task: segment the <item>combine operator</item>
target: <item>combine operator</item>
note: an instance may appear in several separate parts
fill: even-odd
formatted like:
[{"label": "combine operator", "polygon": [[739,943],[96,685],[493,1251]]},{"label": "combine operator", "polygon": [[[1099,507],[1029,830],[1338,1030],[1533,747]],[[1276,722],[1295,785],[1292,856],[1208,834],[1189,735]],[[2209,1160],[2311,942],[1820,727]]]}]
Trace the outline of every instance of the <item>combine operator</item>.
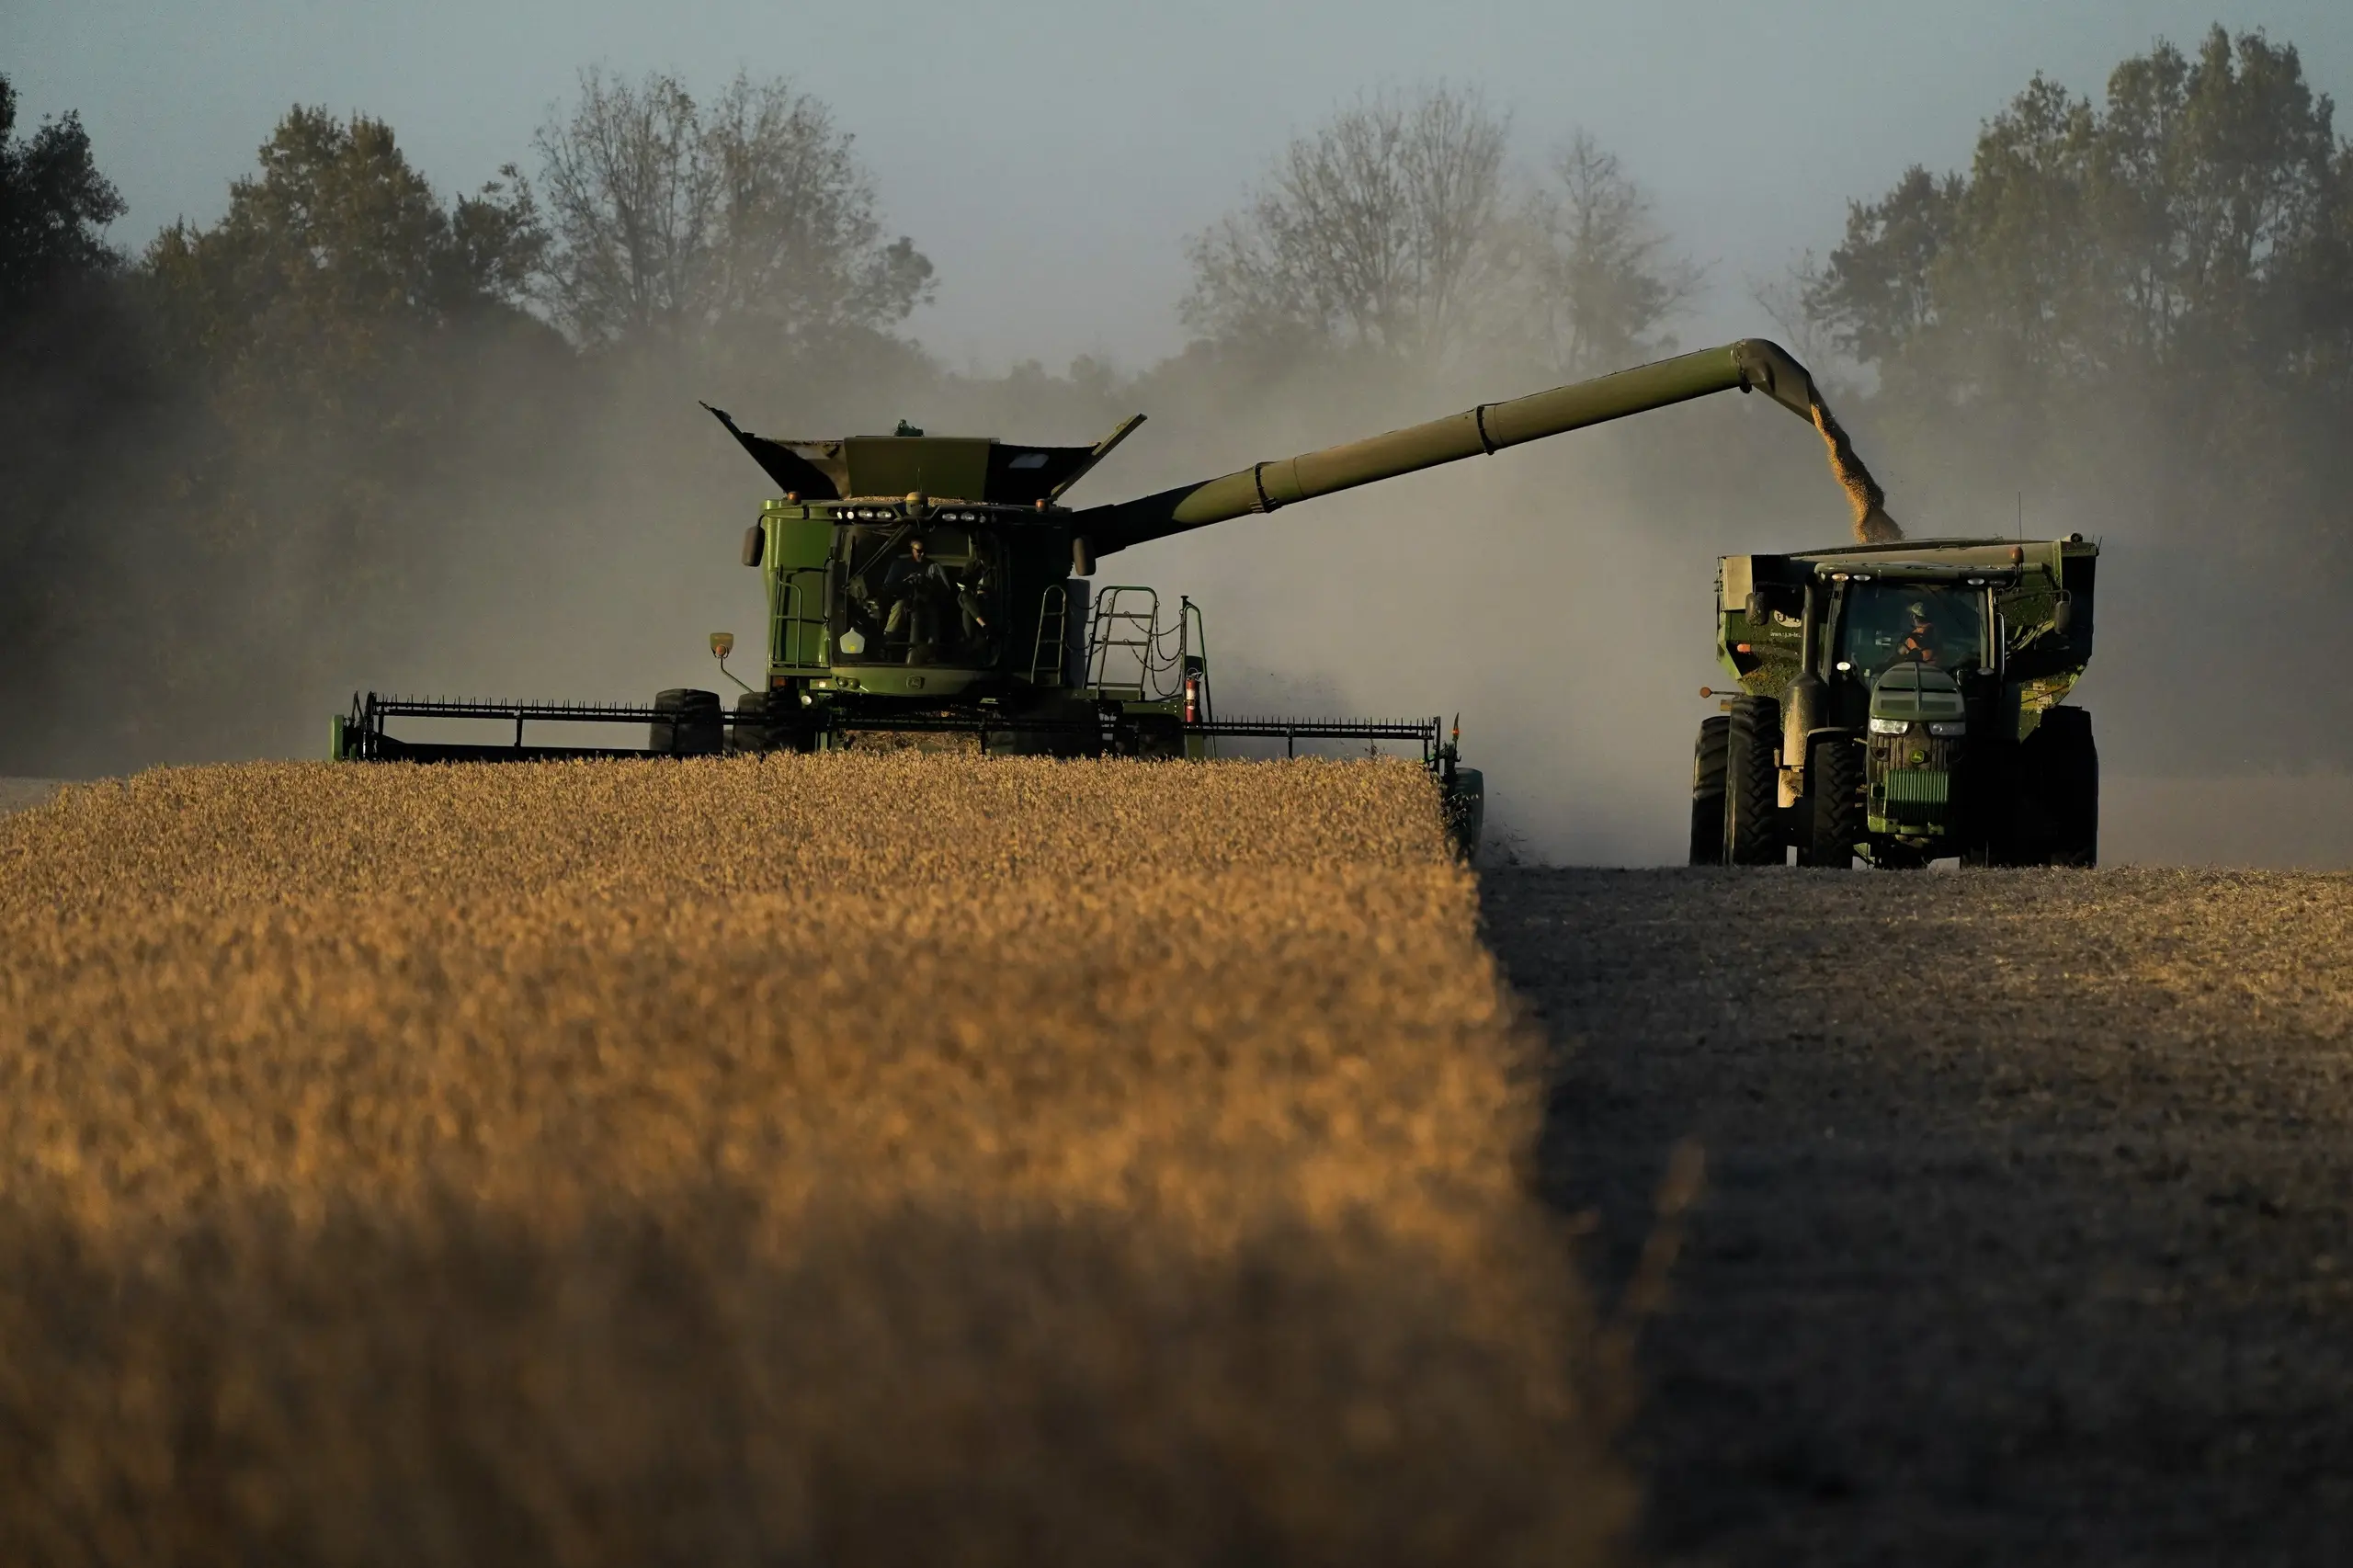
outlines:
[{"label": "combine operator", "polygon": [[886,639],[895,640],[904,632],[906,639],[908,664],[929,664],[937,661],[946,605],[956,600],[959,592],[945,566],[930,556],[927,541],[919,535],[909,540],[904,556],[892,563],[884,577],[882,598],[889,608],[884,631]]}]

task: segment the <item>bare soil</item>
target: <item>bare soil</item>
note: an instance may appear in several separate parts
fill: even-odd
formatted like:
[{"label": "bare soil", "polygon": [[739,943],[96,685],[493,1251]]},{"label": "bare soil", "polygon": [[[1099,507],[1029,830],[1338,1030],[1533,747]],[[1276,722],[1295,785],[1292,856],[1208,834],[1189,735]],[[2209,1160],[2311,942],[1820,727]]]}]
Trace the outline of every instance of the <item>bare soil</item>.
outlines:
[{"label": "bare soil", "polygon": [[1586,1256],[1606,1303],[1633,1273],[1670,1146],[1696,1136],[1709,1165],[1665,1311],[1645,1326],[1638,1358],[1646,1396],[1633,1453],[1650,1475],[1648,1544],[1671,1562],[2335,1562],[2353,1561],[2353,877],[2139,870],[1927,874],[1512,869],[1484,877],[1489,939],[1556,1051],[1538,1177],[1554,1203],[1595,1217]]}]

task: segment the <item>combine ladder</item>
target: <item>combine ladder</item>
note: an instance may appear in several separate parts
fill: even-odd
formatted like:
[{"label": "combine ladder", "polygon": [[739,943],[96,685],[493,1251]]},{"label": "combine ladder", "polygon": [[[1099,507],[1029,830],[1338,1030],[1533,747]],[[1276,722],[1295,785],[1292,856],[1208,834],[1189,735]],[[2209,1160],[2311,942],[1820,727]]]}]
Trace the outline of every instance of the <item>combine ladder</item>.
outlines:
[{"label": "combine ladder", "polygon": [[1063,684],[1068,653],[1069,607],[1067,591],[1059,584],[1048,586],[1042,597],[1038,633],[1030,668],[1030,684],[1040,687],[1061,687]]}]

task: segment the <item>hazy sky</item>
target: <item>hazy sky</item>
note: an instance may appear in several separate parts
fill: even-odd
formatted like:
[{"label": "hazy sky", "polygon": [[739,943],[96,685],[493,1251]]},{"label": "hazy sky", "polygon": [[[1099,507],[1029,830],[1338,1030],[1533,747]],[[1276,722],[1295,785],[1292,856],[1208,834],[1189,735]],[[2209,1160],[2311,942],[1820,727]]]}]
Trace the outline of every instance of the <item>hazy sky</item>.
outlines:
[{"label": "hazy sky", "polygon": [[1711,294],[1684,335],[1698,342],[1759,327],[1747,286],[1836,239],[1847,197],[1879,192],[1910,162],[1962,163],[1978,124],[2040,68],[2081,91],[2160,33],[2188,46],[2213,19],[2296,43],[2322,89],[2353,94],[2353,3],[2007,0],[1582,3],[1205,0],[1150,6],[1063,0],[859,0],[805,7],[734,0],[0,0],[0,68],[17,83],[28,118],[75,107],[132,209],[118,235],[134,245],[176,214],[210,221],[278,115],[298,100],[388,118],[420,167],[446,189],[477,185],[508,159],[529,162],[529,134],[585,64],[669,69],[707,88],[737,70],[788,74],[831,103],[877,174],[892,228],[910,233],[940,267],[940,299],[915,323],[924,341],[952,361],[993,369],[1031,356],[1056,369],[1083,351],[1138,365],[1176,347],[1183,238],[1231,207],[1288,137],[1370,85],[1445,80],[1479,86],[1515,115],[1521,157],[1532,161],[1580,125],[1598,135],[1657,196],[1661,216],[1711,277]]}]

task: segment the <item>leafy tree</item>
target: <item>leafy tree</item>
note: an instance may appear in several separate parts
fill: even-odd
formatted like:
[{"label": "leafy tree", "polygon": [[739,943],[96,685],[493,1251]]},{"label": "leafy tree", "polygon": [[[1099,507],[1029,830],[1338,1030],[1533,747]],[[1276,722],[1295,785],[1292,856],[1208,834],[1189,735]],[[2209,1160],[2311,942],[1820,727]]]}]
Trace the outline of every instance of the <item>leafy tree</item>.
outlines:
[{"label": "leafy tree", "polygon": [[2198,628],[2197,654],[2171,645],[2149,663],[2164,679],[2140,696],[2120,645],[2096,675],[2146,706],[2137,731],[2155,736],[2181,711],[2202,715],[2194,751],[2208,766],[2307,760],[2353,721],[2353,701],[2325,691],[2302,722],[2283,726],[2245,696],[2279,669],[2341,664],[2353,651],[2336,607],[2353,587],[2353,151],[2335,133],[2332,101],[2310,85],[2293,47],[2215,28],[2188,53],[2164,42],[2118,65],[2096,100],[2039,77],[1984,125],[1967,171],[1939,176],[1914,167],[1881,198],[1851,206],[1844,239],[1804,290],[1808,315],[1877,379],[1866,416],[1894,451],[1891,471],[1930,480],[1923,507],[1952,517],[1951,531],[1984,531],[1987,515],[2009,523],[2014,492],[2066,529],[2120,536],[2140,589],[2103,611],[2111,626]]},{"label": "leafy tree", "polygon": [[125,449],[150,439],[156,388],[119,280],[122,257],[105,239],[104,226],[125,211],[118,191],[98,170],[88,136],[72,112],[45,122],[29,137],[16,136],[17,101],[13,84],[0,76],[0,773],[33,770],[62,673],[92,645],[83,609],[101,587],[91,544],[108,538],[106,500],[128,498],[108,488],[135,461]]},{"label": "leafy tree", "polygon": [[847,331],[887,331],[932,296],[933,266],[906,236],[886,239],[873,180],[824,105],[781,80],[755,82],[742,73],[708,106],[699,105],[676,78],[656,73],[634,84],[584,71],[577,102],[542,125],[536,137],[554,240],[541,273],[544,295],[555,317],[578,342],[590,347],[659,344],[701,350],[748,344],[771,353]]},{"label": "leafy tree", "polygon": [[17,92],[6,77],[0,74],[0,317],[12,316],[57,284],[110,274],[122,263],[119,254],[106,241],[102,229],[127,210],[118,190],[97,168],[87,135],[74,112],[46,121],[29,139],[16,136]]},{"label": "leafy tree", "polygon": [[[186,644],[186,658],[160,666],[183,704],[253,681],[268,690],[290,648],[352,653],[394,642],[445,574],[460,544],[456,510],[520,437],[531,408],[494,395],[560,342],[521,307],[544,242],[529,193],[511,168],[475,195],[445,201],[409,163],[388,124],[296,107],[260,148],[258,171],[233,184],[227,213],[210,228],[178,222],[160,232],[142,257],[138,281],[164,359],[194,398],[196,436],[174,463],[154,551],[186,562],[186,582],[208,587],[156,607],[156,635]],[[283,722],[278,714],[243,715],[213,735],[267,736]]]},{"label": "leafy tree", "polygon": [[2288,370],[2302,359],[2337,283],[2325,250],[2345,222],[2344,153],[2332,130],[2333,105],[2305,83],[2296,51],[2255,33],[2234,40],[2217,27],[2192,60],[2166,43],[2116,68],[2100,106],[2039,77],[1984,129],[1970,173],[1937,177],[1915,166],[1884,198],[1851,207],[1845,239],[1809,290],[1808,309],[1852,353],[1916,395],[1961,395],[2023,382],[2059,384],[2237,360],[2267,370]]},{"label": "leafy tree", "polygon": [[511,165],[478,194],[445,206],[401,152],[391,126],[361,116],[341,122],[322,108],[291,109],[260,150],[261,173],[233,184],[228,213],[210,230],[177,222],[159,233],[142,261],[181,351],[204,358],[224,386],[259,392],[294,387],[316,397],[352,375],[381,375],[439,328],[482,315],[516,318],[544,244],[529,192]]}]

